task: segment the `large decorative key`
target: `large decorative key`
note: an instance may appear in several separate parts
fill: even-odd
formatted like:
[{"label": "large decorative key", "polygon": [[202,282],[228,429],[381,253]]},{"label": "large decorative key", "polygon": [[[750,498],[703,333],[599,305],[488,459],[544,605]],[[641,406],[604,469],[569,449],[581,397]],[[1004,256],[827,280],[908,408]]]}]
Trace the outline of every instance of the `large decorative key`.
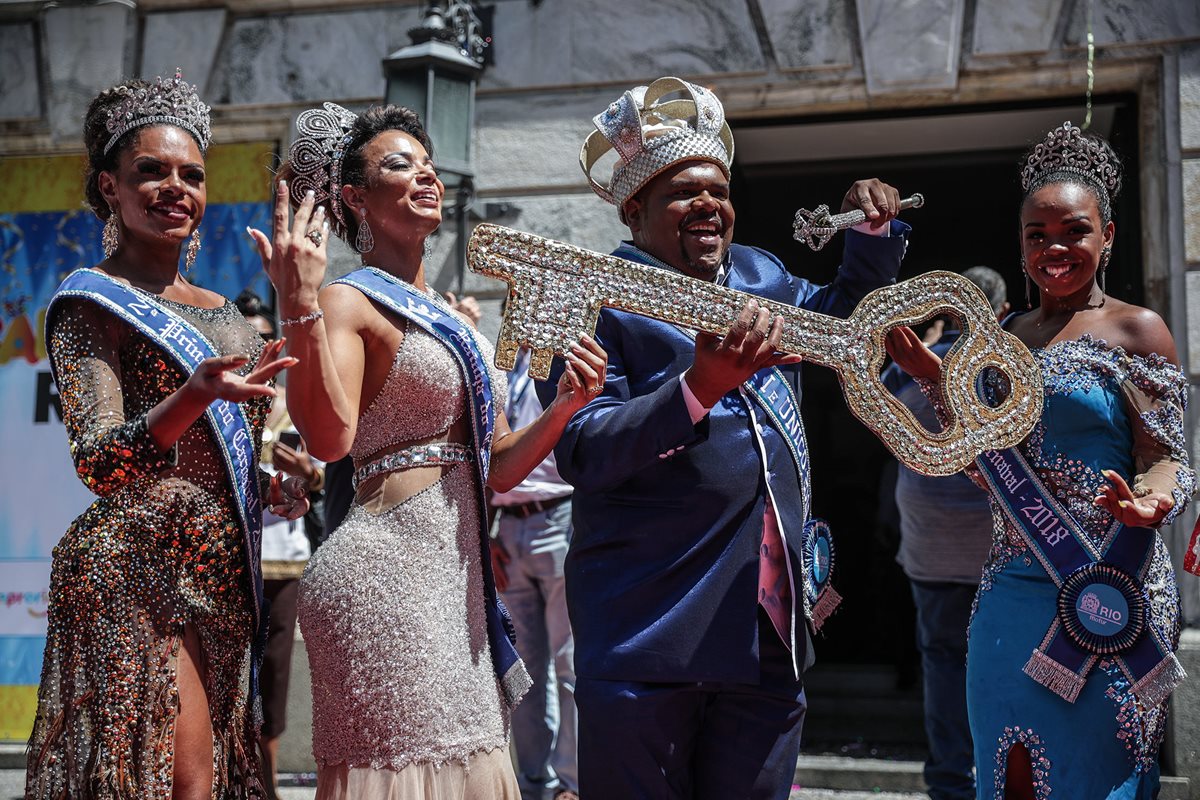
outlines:
[{"label": "large decorative key", "polygon": [[[950,475],[970,464],[980,452],[1013,446],[1026,437],[1041,414],[1042,396],[1040,369],[1025,345],[1000,328],[983,293],[966,279],[950,272],[933,272],[870,292],[847,320],[807,311],[692,278],[495,225],[477,225],[468,247],[468,263],[473,271],[508,282],[509,298],[500,328],[495,360],[498,369],[512,369],[520,346],[531,348],[529,374],[538,380],[548,378],[554,353],[565,353],[584,333],[594,333],[601,307],[606,306],[717,335],[727,333],[747,300],[752,298],[786,321],[780,350],[836,370],[852,413],[875,433],[901,462],[926,475]],[[921,323],[941,313],[952,313],[960,320],[963,333],[943,359],[941,388],[951,420],[940,433],[929,432],[879,381],[885,357],[884,339],[890,328]],[[1005,401],[992,408],[979,395],[980,374],[989,366],[1006,375],[1011,388]]]}]

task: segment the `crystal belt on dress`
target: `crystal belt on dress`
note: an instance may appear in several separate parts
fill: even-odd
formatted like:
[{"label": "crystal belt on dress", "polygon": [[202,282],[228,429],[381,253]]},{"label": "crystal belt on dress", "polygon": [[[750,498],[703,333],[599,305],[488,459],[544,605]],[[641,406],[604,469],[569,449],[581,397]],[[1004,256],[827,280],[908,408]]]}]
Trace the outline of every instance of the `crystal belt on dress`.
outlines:
[{"label": "crystal belt on dress", "polygon": [[468,462],[473,459],[472,450],[462,443],[447,442],[413,446],[400,451],[388,454],[372,461],[355,470],[352,481],[355,488],[363,482],[377,475],[389,472],[419,467],[434,466],[444,466]]}]

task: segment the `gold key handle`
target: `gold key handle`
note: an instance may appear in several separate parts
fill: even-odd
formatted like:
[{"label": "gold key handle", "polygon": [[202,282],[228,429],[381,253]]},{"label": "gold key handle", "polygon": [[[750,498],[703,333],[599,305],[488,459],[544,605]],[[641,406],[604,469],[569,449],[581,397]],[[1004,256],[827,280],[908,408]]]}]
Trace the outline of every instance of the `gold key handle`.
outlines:
[{"label": "gold key handle", "polygon": [[[508,282],[509,296],[496,347],[496,367],[511,370],[521,345],[531,348],[529,374],[536,379],[548,378],[554,353],[564,354],[582,335],[594,333],[601,308],[605,306],[720,336],[728,332],[746,302],[752,298],[786,321],[780,349],[836,370],[852,413],[872,430],[902,463],[926,475],[950,475],[968,466],[981,451],[1016,445],[1029,434],[1040,415],[1042,400],[1040,369],[1026,347],[1000,328],[982,292],[959,274],[937,271],[869,293],[847,320],[815,313],[675,273],[490,224],[478,225],[468,245],[468,263],[473,271]],[[963,333],[943,359],[941,390],[951,420],[936,434],[925,428],[880,382],[886,333],[896,326],[916,324],[943,313],[953,313],[960,321]],[[979,392],[982,372],[990,366],[1004,374],[1011,386],[1007,397],[993,408],[984,402]]]}]

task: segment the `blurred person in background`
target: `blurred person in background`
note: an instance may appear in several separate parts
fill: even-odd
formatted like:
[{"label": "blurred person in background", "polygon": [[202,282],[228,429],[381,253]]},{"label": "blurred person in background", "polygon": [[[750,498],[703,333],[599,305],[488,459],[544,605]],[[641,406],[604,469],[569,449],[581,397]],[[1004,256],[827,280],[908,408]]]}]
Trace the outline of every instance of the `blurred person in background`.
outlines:
[{"label": "blurred person in background", "polygon": [[[574,648],[565,596],[564,562],[571,539],[571,487],[560,478],[552,452],[521,484],[507,492],[494,494],[490,502],[496,514],[491,549],[496,585],[510,613],[516,633],[518,649],[534,682],[531,690],[511,718],[522,800],[578,800],[576,736]],[[533,382],[528,374],[529,352],[522,348],[508,377],[508,395],[505,411],[511,425],[522,426],[535,419],[542,411]]]},{"label": "blurred person in background", "polygon": [[[900,548],[896,559],[909,579],[917,617],[917,642],[923,670],[924,714],[929,753],[923,772],[931,800],[968,800],[975,797],[974,758],[966,701],[967,628],[983,565],[991,545],[993,523],[988,494],[962,473],[944,477],[923,476],[900,463],[895,488],[895,501],[900,517]],[[883,382],[929,431],[941,430],[934,410],[917,384],[895,363],[884,372]],[[1010,308],[1004,280],[998,272],[982,265],[963,271],[963,275],[982,290],[998,320],[1003,320]],[[940,317],[931,326],[923,340],[937,356],[944,356],[962,332]]]},{"label": "blurred person in background", "polygon": [[[309,493],[311,511],[303,519],[286,519],[267,510],[263,513],[262,564],[264,595],[269,603],[268,633],[260,681],[263,705],[263,723],[260,734],[264,781],[269,796],[274,797],[277,783],[279,742],[286,726],[287,701],[291,662],[296,631],[298,583],[312,550],[311,526],[320,526],[320,520],[309,521],[321,507],[320,500],[325,478],[323,464],[309,455],[287,412],[285,386],[278,387],[263,433],[261,460],[263,470],[270,474],[285,474],[303,481]],[[245,290],[234,301],[246,319],[267,342],[276,338],[273,317],[254,291]]]}]

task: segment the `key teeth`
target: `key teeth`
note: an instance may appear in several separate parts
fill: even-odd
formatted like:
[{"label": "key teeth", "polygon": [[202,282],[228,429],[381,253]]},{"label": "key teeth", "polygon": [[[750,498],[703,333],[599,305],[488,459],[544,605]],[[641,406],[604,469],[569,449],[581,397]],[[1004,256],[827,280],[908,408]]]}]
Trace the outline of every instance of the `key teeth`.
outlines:
[{"label": "key teeth", "polygon": [[553,348],[532,348],[530,351],[530,362],[528,372],[532,379],[542,381],[547,380],[550,376],[552,362],[555,354]]},{"label": "key teeth", "polygon": [[517,356],[519,352],[519,344],[513,341],[501,339],[497,344],[494,359],[494,363],[497,369],[506,372],[512,370],[515,366]]}]

